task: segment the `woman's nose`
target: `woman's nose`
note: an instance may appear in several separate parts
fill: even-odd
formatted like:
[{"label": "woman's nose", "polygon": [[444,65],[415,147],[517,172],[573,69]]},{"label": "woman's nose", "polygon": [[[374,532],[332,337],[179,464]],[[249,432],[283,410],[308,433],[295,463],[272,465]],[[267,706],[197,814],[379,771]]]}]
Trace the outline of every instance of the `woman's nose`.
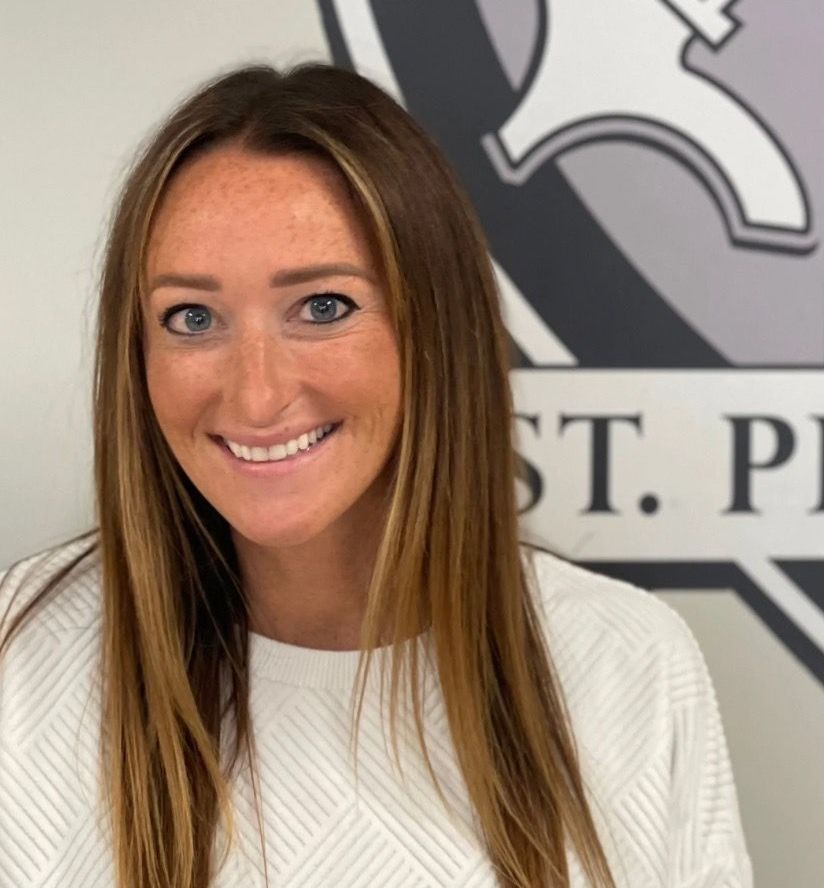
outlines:
[{"label": "woman's nose", "polygon": [[294,379],[289,367],[289,357],[274,336],[257,333],[239,339],[229,358],[224,389],[226,399],[231,402],[238,422],[261,428],[275,423],[284,406],[293,398]]}]

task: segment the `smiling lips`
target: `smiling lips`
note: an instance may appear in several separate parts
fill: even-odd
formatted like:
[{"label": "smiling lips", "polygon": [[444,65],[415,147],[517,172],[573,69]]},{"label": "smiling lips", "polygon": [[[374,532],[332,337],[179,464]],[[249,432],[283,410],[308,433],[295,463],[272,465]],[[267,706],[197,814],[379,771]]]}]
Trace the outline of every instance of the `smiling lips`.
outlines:
[{"label": "smiling lips", "polygon": [[235,457],[248,462],[264,462],[281,461],[301,451],[306,451],[336,427],[333,423],[327,423],[282,444],[276,444],[269,447],[251,446],[242,445],[225,438],[221,439]]}]

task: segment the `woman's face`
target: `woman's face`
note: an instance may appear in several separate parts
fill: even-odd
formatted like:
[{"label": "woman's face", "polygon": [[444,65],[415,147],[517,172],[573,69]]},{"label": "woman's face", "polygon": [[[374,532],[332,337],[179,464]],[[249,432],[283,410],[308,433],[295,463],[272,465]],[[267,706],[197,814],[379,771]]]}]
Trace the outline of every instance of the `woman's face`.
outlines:
[{"label": "woman's face", "polygon": [[398,429],[400,406],[399,356],[382,287],[363,231],[338,172],[324,161],[303,155],[269,156],[225,145],[184,165],[169,183],[155,217],[148,246],[145,349],[149,396],[162,433],[187,476],[237,533],[258,546],[277,547],[334,539],[336,529],[350,535],[376,521],[375,507],[385,493],[385,471]]}]

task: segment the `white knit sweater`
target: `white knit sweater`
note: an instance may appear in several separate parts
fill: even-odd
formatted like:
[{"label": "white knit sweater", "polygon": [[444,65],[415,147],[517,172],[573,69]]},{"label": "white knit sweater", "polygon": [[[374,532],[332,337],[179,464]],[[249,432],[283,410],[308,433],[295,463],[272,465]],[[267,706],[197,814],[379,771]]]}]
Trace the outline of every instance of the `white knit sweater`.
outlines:
[{"label": "white knit sweater", "polygon": [[[571,715],[594,816],[619,888],[752,888],[752,874],[741,826],[734,784],[713,686],[697,642],[680,616],[656,596],[536,551],[537,600]],[[251,710],[257,744],[269,885],[296,888],[414,888],[483,888],[497,884],[473,828],[473,816],[455,759],[437,681],[430,670],[425,675],[426,737],[434,768],[458,817],[449,818],[415,752],[414,739],[402,740],[404,784],[393,767],[379,719],[377,660],[373,660],[361,726],[357,785],[349,759],[349,702],[359,652],[314,651],[251,635]],[[108,822],[98,805],[100,583],[98,563],[94,560],[76,571],[14,642],[0,663],[0,888],[108,888],[115,884]],[[264,886],[263,865],[249,779],[243,770],[233,788],[240,842],[212,883],[220,888]],[[12,613],[27,600],[45,576],[80,551],[76,543],[18,565],[0,588],[0,620],[17,588]],[[586,885],[574,854],[570,854],[573,888]],[[426,634],[417,641],[429,651]]]}]

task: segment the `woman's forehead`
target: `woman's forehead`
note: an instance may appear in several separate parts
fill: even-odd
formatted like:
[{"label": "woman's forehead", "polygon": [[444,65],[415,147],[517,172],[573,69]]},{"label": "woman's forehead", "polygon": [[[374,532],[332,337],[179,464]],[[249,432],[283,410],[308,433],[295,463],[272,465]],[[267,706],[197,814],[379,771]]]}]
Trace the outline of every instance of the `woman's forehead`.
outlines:
[{"label": "woman's forehead", "polygon": [[294,153],[272,155],[247,151],[235,146],[225,146],[197,157],[176,172],[164,191],[153,221],[149,242],[149,260],[152,265],[182,253],[204,259],[218,259],[224,251],[249,246],[253,242],[269,245],[273,252],[307,253],[306,261],[322,258],[331,250],[339,254],[336,260],[357,258],[368,263],[368,249],[364,232],[341,174],[330,162],[311,155]]}]

